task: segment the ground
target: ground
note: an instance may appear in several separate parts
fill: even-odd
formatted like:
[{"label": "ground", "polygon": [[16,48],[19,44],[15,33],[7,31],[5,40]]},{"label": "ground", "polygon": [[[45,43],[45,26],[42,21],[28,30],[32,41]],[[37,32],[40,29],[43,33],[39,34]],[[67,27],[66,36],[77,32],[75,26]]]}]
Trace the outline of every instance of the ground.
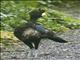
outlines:
[{"label": "ground", "polygon": [[[37,51],[37,57],[36,58],[32,57],[28,57],[29,52],[31,52],[31,51],[28,46],[23,43],[20,41],[19,41],[15,43],[16,44],[8,43],[11,45],[7,48],[1,48],[1,60],[79,60],[80,58],[80,29],[75,29],[77,30],[71,30],[64,33],[60,35],[59,36],[64,39],[68,41],[68,43],[60,43],[52,41],[48,39],[41,40],[39,47]],[[19,44],[17,46],[16,43],[17,43]]]}]

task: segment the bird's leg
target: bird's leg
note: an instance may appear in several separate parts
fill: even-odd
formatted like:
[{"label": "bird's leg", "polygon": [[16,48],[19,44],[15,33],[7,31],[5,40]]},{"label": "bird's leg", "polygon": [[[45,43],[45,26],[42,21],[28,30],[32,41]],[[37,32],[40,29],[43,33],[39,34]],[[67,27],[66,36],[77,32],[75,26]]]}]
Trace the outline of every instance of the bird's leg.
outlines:
[{"label": "bird's leg", "polygon": [[33,55],[33,50],[34,48],[32,44],[33,43],[27,42],[26,43],[29,47],[31,50],[29,50],[28,57],[32,57]]},{"label": "bird's leg", "polygon": [[31,49],[35,48],[34,47],[31,41],[25,41],[24,43]]},{"label": "bird's leg", "polygon": [[39,39],[35,41],[34,42],[35,49],[38,49],[39,44],[41,39]]},{"label": "bird's leg", "polygon": [[39,40],[34,41],[34,48],[35,46],[34,53],[34,54],[35,59],[38,55],[38,50],[37,50],[41,39],[37,39]]},{"label": "bird's leg", "polygon": [[30,49],[28,56],[29,55],[28,57],[33,57],[31,58],[35,57],[35,49],[33,43],[32,44],[33,47],[31,48],[30,46],[31,51]]}]

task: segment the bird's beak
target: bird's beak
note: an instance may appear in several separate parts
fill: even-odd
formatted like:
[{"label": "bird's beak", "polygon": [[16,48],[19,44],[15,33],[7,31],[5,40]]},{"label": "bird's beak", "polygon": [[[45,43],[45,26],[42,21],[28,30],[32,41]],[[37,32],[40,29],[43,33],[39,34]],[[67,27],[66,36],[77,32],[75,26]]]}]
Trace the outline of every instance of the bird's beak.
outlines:
[{"label": "bird's beak", "polygon": [[46,15],[45,11],[43,14],[42,12],[42,17]]}]

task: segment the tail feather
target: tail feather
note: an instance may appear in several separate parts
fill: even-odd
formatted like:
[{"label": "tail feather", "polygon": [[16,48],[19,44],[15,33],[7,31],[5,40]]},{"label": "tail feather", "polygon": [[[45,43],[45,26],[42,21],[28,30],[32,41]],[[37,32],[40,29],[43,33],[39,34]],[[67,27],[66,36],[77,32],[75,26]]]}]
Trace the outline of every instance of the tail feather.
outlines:
[{"label": "tail feather", "polygon": [[57,36],[54,32],[50,31],[48,31],[47,36],[48,38],[56,42],[65,43],[69,42]]},{"label": "tail feather", "polygon": [[54,41],[56,42],[65,43],[69,42],[59,37],[54,37],[50,39]]}]

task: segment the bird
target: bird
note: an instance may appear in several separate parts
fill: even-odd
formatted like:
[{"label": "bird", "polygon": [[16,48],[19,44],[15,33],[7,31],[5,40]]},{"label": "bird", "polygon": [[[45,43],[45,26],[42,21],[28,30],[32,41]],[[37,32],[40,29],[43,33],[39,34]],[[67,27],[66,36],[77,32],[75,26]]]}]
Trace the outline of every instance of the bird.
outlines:
[{"label": "bird", "polygon": [[[56,34],[52,31],[45,28],[41,25],[40,24],[36,24],[36,20],[41,17],[42,17],[42,15],[45,11],[46,10],[38,9],[36,10],[34,10],[29,13],[30,17],[30,21],[27,23],[20,26],[16,28],[15,27],[14,34],[18,39],[22,41],[28,46],[29,46],[30,49],[34,49],[32,48],[38,49],[39,44],[41,40],[42,39],[47,38],[53,40],[57,42],[64,43],[68,42],[66,41],[61,38],[56,36]],[[34,45],[33,46],[33,44],[34,44]]]},{"label": "bird", "polygon": [[[45,32],[40,33],[42,32],[37,30],[36,29],[35,25],[26,24],[23,26],[19,27],[15,29],[14,34],[18,39],[22,41],[31,49],[36,48],[34,49],[38,49],[39,44],[41,40],[42,39],[46,38],[47,39],[53,40],[54,41],[62,43],[66,43],[68,42],[63,39],[57,36],[56,35],[54,32],[47,29],[43,30]],[[34,44],[34,45],[33,46],[33,44]]]},{"label": "bird", "polygon": [[[33,10],[33,11],[29,13],[31,18],[30,19],[28,22],[16,28],[15,27],[14,34],[14,35],[20,40],[26,44],[31,50],[36,49],[37,50],[39,46],[39,44],[41,40],[47,38],[45,39],[49,39],[57,42],[63,43],[67,43],[67,41],[59,37],[52,31],[43,27],[41,24],[37,24],[36,22],[38,18],[42,17],[42,13],[46,12],[45,11],[40,9],[39,10],[35,11],[37,10]],[[30,54],[32,57],[33,53],[34,52],[36,51],[34,51]]]}]

